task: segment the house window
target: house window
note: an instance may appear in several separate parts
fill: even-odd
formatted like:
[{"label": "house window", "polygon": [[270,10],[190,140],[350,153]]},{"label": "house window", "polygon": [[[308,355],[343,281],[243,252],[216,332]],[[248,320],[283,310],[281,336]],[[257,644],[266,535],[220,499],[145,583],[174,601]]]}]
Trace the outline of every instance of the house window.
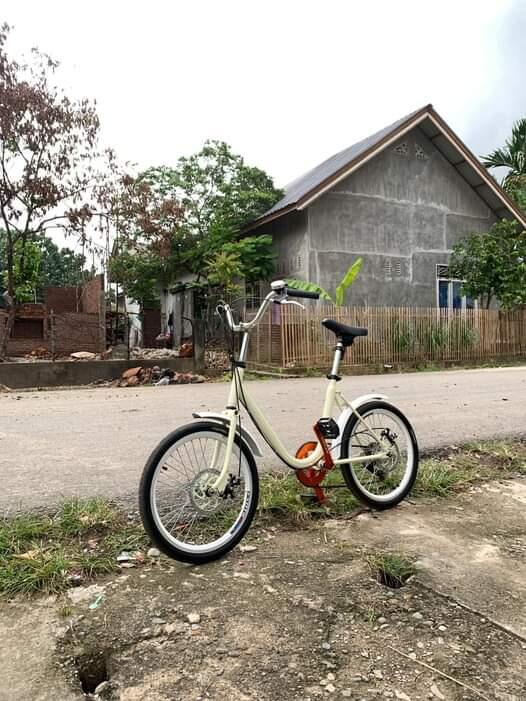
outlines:
[{"label": "house window", "polygon": [[437,306],[441,309],[459,310],[474,309],[478,307],[477,301],[468,296],[462,294],[462,290],[463,280],[451,279],[449,275],[448,265],[436,265],[437,291]]},{"label": "house window", "polygon": [[15,339],[44,339],[44,323],[43,319],[38,319],[16,318],[11,333],[11,337]]}]

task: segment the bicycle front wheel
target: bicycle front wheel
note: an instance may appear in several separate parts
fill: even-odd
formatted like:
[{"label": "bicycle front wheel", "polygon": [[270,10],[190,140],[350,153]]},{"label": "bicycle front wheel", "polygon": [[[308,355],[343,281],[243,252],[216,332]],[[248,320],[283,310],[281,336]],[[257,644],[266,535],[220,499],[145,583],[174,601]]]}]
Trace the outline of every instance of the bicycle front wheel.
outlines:
[{"label": "bicycle front wheel", "polygon": [[145,530],[160,550],[174,559],[195,564],[202,564],[221,557],[240,541],[250,526],[258,502],[259,488],[258,477],[254,457],[244,442],[236,436],[230,460],[227,488],[222,494],[210,491],[210,487],[219,475],[224,463],[228,432],[226,427],[213,422],[197,422],[183,427],[168,435],[153,452],[144,469],[140,485],[139,502],[141,517]]},{"label": "bicycle front wheel", "polygon": [[413,430],[408,420],[400,410],[385,401],[371,401],[357,409],[363,421],[352,414],[342,433],[341,458],[366,456],[386,452],[384,459],[342,464],[341,469],[347,485],[358,499],[376,509],[385,509],[393,507],[408,495],[416,479],[419,459],[417,441]]}]

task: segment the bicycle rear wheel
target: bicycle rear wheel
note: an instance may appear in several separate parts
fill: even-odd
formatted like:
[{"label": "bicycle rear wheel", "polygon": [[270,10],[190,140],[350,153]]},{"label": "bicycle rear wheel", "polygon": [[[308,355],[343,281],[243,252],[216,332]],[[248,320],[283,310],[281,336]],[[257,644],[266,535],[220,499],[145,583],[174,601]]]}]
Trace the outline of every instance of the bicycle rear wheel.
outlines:
[{"label": "bicycle rear wheel", "polygon": [[144,468],[139,491],[139,507],[144,528],[160,550],[174,559],[195,564],[201,564],[221,557],[240,541],[250,526],[258,502],[259,486],[256,465],[252,454],[244,442],[236,435],[229,467],[229,479],[225,491],[221,494],[211,492],[210,487],[217,478],[223,466],[228,433],[227,428],[214,422],[197,422],[183,427],[168,435],[153,452]]},{"label": "bicycle rear wheel", "polygon": [[413,430],[408,420],[398,408],[384,401],[372,401],[362,406],[358,410],[363,422],[352,414],[343,431],[341,450],[341,458],[352,457],[361,457],[387,451],[387,457],[381,460],[342,464],[341,471],[348,486],[358,499],[376,509],[385,509],[393,507],[408,495],[416,479],[419,459],[417,441]]}]

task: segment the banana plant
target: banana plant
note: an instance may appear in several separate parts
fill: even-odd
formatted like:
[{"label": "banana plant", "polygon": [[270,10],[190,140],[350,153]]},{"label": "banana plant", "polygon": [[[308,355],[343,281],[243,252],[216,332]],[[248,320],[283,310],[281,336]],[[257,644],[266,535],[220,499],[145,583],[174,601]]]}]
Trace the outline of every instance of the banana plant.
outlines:
[{"label": "banana plant", "polygon": [[360,256],[348,269],[344,276],[336,288],[334,298],[322,287],[315,283],[294,279],[286,279],[285,281],[288,287],[299,290],[314,292],[318,293],[322,299],[330,302],[336,306],[343,306],[347,289],[352,285],[359,273],[363,264],[363,260]]}]

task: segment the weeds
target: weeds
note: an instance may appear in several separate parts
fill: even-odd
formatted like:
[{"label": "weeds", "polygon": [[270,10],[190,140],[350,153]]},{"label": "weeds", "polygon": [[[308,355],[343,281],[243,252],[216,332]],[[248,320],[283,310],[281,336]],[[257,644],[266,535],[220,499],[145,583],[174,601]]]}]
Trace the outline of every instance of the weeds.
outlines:
[{"label": "weeds", "polygon": [[55,522],[61,533],[66,536],[80,536],[84,535],[94,528],[107,528],[113,525],[119,518],[119,514],[109,502],[101,498],[95,498],[88,500],[83,500],[75,499],[67,502],[63,505],[58,517]]},{"label": "weeds", "polygon": [[[0,596],[10,597],[20,593],[27,595],[39,591],[55,593],[65,590],[74,583],[118,570],[117,554],[123,550],[131,552],[144,551],[148,541],[143,529],[137,523],[131,523],[112,503],[102,499],[67,501],[54,516],[23,515],[12,519],[0,520]],[[449,497],[476,483],[494,479],[503,479],[526,474],[526,441],[501,441],[474,442],[445,456],[426,459],[421,462],[418,477],[412,493],[413,497]],[[260,483],[259,518],[264,521],[275,519],[285,522],[302,522],[323,517],[343,517],[356,510],[361,505],[346,486],[339,469],[334,469],[327,476],[322,486],[327,489],[327,500],[321,505],[314,499],[312,490],[299,482],[294,474],[263,474]],[[416,572],[412,562],[398,553],[370,557],[368,562],[376,573],[385,572],[385,579],[394,582],[406,579]],[[223,524],[211,521],[211,526],[217,531]]]},{"label": "weeds", "polygon": [[459,491],[475,481],[476,475],[474,471],[449,462],[445,460],[431,459],[423,461],[420,465],[418,475],[412,494],[415,496],[438,496],[445,497]]},{"label": "weeds", "polygon": [[377,581],[391,588],[401,588],[408,580],[408,579],[416,574],[418,570],[412,559],[402,553],[377,553],[366,557],[366,561]]},{"label": "weeds", "polygon": [[260,517],[279,516],[291,517],[295,520],[304,520],[323,515],[334,516],[342,516],[356,509],[360,504],[345,485],[341,473],[338,469],[333,469],[327,476],[321,487],[327,488],[327,500],[322,505],[315,500],[313,491],[300,483],[294,474],[269,474],[262,476],[260,485],[259,512]]},{"label": "weeds", "polygon": [[16,594],[31,594],[35,592],[57,593],[71,586],[74,581],[90,579],[98,575],[110,573],[118,569],[116,555],[125,547],[131,550],[139,550],[147,541],[144,531],[137,526],[129,524],[121,512],[108,501],[98,498],[87,500],[75,500],[66,502],[54,517],[40,516],[20,516],[0,521],[0,595],[10,597]]}]

